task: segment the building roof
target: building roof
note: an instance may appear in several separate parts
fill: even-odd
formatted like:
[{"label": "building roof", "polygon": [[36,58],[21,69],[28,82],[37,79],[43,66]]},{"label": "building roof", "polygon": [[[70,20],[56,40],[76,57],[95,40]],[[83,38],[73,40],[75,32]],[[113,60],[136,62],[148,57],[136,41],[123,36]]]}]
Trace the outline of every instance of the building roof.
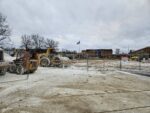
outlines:
[{"label": "building roof", "polygon": [[112,51],[112,49],[87,49],[82,51],[100,51],[104,50],[108,51]]},{"label": "building roof", "polygon": [[132,52],[130,53],[134,53],[142,51],[146,49],[149,49],[150,51],[150,46],[143,48]]}]

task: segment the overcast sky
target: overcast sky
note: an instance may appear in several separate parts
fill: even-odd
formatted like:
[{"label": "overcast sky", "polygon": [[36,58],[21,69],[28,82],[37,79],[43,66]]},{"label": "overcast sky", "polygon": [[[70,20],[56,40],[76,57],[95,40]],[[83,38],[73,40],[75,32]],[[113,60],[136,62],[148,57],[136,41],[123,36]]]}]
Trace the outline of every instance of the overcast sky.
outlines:
[{"label": "overcast sky", "polygon": [[49,38],[59,41],[59,48],[62,49],[62,48],[76,50],[78,49],[76,42],[81,41],[81,49],[92,48],[120,48],[123,50],[128,50],[128,46],[131,49],[136,49],[150,45],[150,0],[0,0],[0,12],[7,16],[7,20],[9,24],[12,29],[12,39],[16,45],[20,45],[20,38],[22,34],[28,34],[37,33]]}]

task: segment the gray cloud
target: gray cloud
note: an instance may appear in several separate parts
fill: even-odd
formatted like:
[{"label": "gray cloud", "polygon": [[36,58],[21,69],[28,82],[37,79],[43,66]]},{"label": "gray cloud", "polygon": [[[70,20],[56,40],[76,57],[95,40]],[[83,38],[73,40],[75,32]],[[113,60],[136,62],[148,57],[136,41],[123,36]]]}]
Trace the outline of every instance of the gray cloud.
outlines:
[{"label": "gray cloud", "polygon": [[89,48],[122,48],[123,50],[127,50],[128,46],[132,48],[136,48],[136,49],[141,47],[148,46],[150,39],[150,4],[149,0],[112,0],[114,1],[106,0],[43,0],[39,1],[35,0],[0,0],[0,11],[6,15],[9,22],[13,30],[12,36],[14,41],[20,43],[20,36],[25,33],[29,34],[34,33],[38,33],[47,37],[52,38],[60,42],[60,48],[77,49],[76,43],[79,39],[81,42],[82,49]]}]

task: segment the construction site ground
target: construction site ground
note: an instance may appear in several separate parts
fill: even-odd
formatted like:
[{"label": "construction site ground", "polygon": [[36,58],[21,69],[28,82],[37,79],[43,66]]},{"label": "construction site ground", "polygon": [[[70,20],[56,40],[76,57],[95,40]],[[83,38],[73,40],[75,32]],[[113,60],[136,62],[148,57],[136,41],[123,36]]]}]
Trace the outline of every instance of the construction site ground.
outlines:
[{"label": "construction site ground", "polygon": [[[88,61],[80,61],[74,64],[73,64],[66,68],[39,67],[35,73],[27,75],[19,75],[7,73],[6,76],[0,76],[0,113],[150,113],[150,76],[144,76],[139,74],[135,74],[125,71],[121,70],[116,66],[119,66],[119,61],[103,62],[105,61],[92,61],[88,62],[89,68],[86,67]],[[149,70],[150,68],[149,64],[147,64],[147,69],[145,70]],[[129,65],[128,67],[134,67]]]}]

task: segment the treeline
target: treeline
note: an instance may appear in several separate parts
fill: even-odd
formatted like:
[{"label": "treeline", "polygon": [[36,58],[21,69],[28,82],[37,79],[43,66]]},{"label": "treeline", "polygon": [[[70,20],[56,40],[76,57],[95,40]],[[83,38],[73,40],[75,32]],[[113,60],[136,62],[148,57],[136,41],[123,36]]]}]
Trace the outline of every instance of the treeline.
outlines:
[{"label": "treeline", "polygon": [[[6,20],[6,17],[1,14],[3,13],[0,13],[0,47],[1,47],[5,46],[7,42],[11,41],[10,40],[9,35],[10,37],[11,31],[8,24]],[[7,41],[6,42],[6,40],[7,40]],[[9,40],[10,41],[8,41],[8,40]]]},{"label": "treeline", "polygon": [[[55,48],[55,49],[57,48],[59,43],[58,42],[53,40],[53,39],[46,38],[38,34],[34,34],[28,35],[29,34],[25,34],[21,36],[21,44],[20,48],[29,49],[44,49],[49,47],[51,48]],[[10,37],[11,35],[11,30],[6,20],[6,18],[1,12],[0,14],[0,47],[3,48],[7,48],[7,45],[11,45],[9,44],[11,41]]]},{"label": "treeline", "polygon": [[25,35],[27,34],[23,35],[22,34],[21,40],[22,40],[21,44],[21,48],[30,49],[39,49],[52,48],[57,49],[58,45],[58,42],[48,38],[45,38],[39,35],[39,34]]}]

